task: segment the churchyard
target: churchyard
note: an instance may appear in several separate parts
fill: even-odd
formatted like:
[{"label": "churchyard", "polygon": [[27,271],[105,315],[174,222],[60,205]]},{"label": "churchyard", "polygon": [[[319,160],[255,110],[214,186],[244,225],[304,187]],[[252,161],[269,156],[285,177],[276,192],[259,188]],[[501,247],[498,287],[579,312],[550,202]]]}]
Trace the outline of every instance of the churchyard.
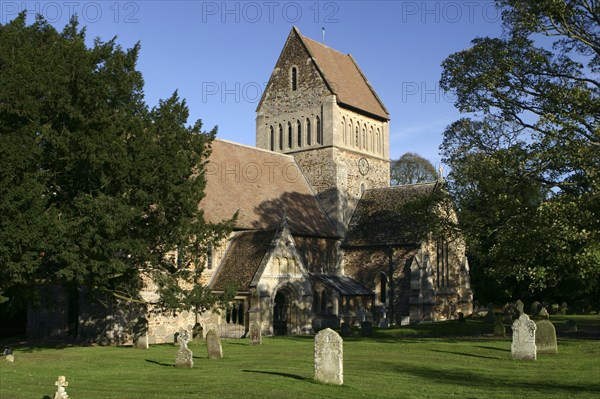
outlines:
[{"label": "churchyard", "polygon": [[[114,347],[88,346],[55,346],[13,342],[15,362],[0,361],[0,399],[53,399],[58,376],[66,376],[66,390],[70,399],[84,399],[214,398],[410,398],[435,397],[535,398],[600,397],[600,319],[597,315],[579,316],[552,315],[550,319],[556,327],[558,335],[558,355],[538,354],[536,361],[512,360],[511,353],[510,325],[505,338],[493,337],[494,325],[481,320],[454,321],[386,329],[374,328],[372,338],[363,337],[353,328],[351,336],[343,338],[343,385],[329,385],[315,381],[313,358],[313,337],[262,337],[262,343],[253,345],[248,339],[222,340],[223,358],[208,359],[206,344],[187,344],[193,355],[193,367],[174,368],[180,347],[173,344],[151,345],[149,349],[135,349],[130,346]],[[567,320],[576,320],[578,333],[568,332]]]}]

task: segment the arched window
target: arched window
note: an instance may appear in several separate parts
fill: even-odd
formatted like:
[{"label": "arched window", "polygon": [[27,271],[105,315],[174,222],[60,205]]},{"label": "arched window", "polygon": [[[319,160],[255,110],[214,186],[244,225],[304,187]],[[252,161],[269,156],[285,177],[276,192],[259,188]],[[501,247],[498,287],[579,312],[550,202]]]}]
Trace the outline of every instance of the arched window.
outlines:
[{"label": "arched window", "polygon": [[380,134],[380,130],[381,129],[377,128],[376,139],[376,153],[380,154],[381,152]]},{"label": "arched window", "polygon": [[320,304],[320,312],[323,314],[327,312],[327,302],[328,300],[327,295],[325,290],[324,289],[321,293]]},{"label": "arched window", "polygon": [[360,139],[359,134],[359,126],[357,125],[355,129],[355,145],[358,149],[360,147],[360,143],[359,142]]},{"label": "arched window", "polygon": [[300,147],[302,146],[302,124],[300,120],[298,120],[297,123],[297,146]]},{"label": "arched window", "polygon": [[292,130],[292,126],[290,122],[288,122],[288,148],[290,149],[292,148],[293,136]]},{"label": "arched window", "polygon": [[319,117],[317,115],[316,120],[316,138],[317,144],[323,144],[323,141],[321,127],[321,122]]},{"label": "arched window", "polygon": [[363,127],[362,132],[361,148],[366,149],[367,145],[366,144],[366,123]]},{"label": "arched window", "polygon": [[374,149],[374,141],[373,128],[374,127],[370,126],[368,136],[369,146],[368,150],[373,151]]},{"label": "arched window", "polygon": [[342,119],[341,125],[342,124],[341,128],[341,132],[343,140],[343,144],[346,144],[346,122],[344,116]]},{"label": "arched window", "polygon": [[306,120],[307,142],[307,146],[308,144],[309,146],[312,144],[311,135],[311,125],[310,120],[308,117]]},{"label": "arched window", "polygon": [[270,150],[273,151],[274,151],[275,145],[274,129],[273,126],[270,126]]},{"label": "arched window", "polygon": [[279,124],[279,150],[283,150],[283,128],[281,124]]},{"label": "arched window", "polygon": [[360,191],[361,195],[362,196],[366,190],[366,188],[365,183],[361,183],[360,187]]},{"label": "arched window", "polygon": [[313,302],[314,300],[313,307],[313,311],[318,314],[319,313],[321,308],[320,305],[320,296],[319,292],[315,291],[313,296],[314,296]]},{"label": "arched window", "polygon": [[212,270],[213,264],[213,244],[211,243],[209,243],[207,247],[207,268],[208,270]]},{"label": "arched window", "polygon": [[381,304],[386,304],[387,300],[387,285],[388,281],[387,277],[384,273],[380,273],[378,277],[379,277],[379,280],[377,288],[378,300]]},{"label": "arched window", "polygon": [[296,91],[297,89],[297,69],[296,67],[292,67],[291,70],[291,87],[292,91]]}]

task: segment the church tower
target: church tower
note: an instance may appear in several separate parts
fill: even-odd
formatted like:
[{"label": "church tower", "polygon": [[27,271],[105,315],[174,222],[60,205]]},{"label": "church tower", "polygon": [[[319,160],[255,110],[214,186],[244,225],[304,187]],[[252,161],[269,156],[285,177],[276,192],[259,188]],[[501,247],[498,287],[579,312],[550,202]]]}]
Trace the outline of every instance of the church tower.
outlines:
[{"label": "church tower", "polygon": [[354,209],[363,192],[368,189],[388,187],[390,176],[389,145],[389,116],[388,112],[351,55],[342,53],[301,35],[298,29],[293,27],[288,37],[257,108],[256,127],[256,144],[259,148],[292,155],[306,177],[340,236],[344,236]]}]

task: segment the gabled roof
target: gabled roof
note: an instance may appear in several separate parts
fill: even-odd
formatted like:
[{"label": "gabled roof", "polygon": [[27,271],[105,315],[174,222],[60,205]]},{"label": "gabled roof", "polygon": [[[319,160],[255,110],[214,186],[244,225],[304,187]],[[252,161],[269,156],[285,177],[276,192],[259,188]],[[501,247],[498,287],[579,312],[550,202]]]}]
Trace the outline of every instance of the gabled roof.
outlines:
[{"label": "gabled roof", "polygon": [[222,291],[231,286],[245,292],[251,288],[251,283],[269,250],[275,235],[275,230],[264,230],[262,231],[256,231],[240,232],[236,233],[231,242],[218,270],[211,283],[211,289],[218,291]]},{"label": "gabled roof", "polygon": [[239,211],[238,219],[235,228],[239,230],[270,229],[277,230],[285,210],[290,231],[294,234],[321,237],[336,237],[336,232],[321,206],[303,174],[292,156],[281,154],[222,140],[214,140],[212,144],[212,153],[206,166],[207,184],[204,197],[199,206],[204,212],[207,221],[216,223],[232,217],[235,212]]},{"label": "gabled roof", "polygon": [[317,67],[321,73],[326,83],[336,96],[337,100],[340,105],[363,111],[383,119],[389,120],[389,113],[354,59],[350,54],[344,54],[306,37],[301,35],[298,29],[295,26],[293,29],[305,46],[312,57]]},{"label": "gabled roof", "polygon": [[310,278],[323,283],[341,294],[345,296],[369,296],[373,295],[373,291],[372,291],[350,277],[334,275],[314,274],[310,273]]},{"label": "gabled roof", "polygon": [[[297,28],[293,27],[285,44],[295,37],[300,41],[313,62],[317,70],[331,94],[335,94],[339,105],[357,112],[361,112],[386,121],[390,120],[389,113],[353,57],[349,54],[344,54],[317,42],[302,35]],[[267,89],[262,95],[256,110],[258,111],[267,95]],[[284,46],[277,63],[278,65],[285,50]],[[269,86],[274,76],[270,76]]]},{"label": "gabled roof", "polygon": [[433,195],[439,183],[424,183],[369,190],[365,191],[358,204],[350,221],[346,238],[343,244],[344,247],[352,247],[394,245],[411,246],[418,245],[424,238],[428,230],[427,224],[428,217],[432,211],[431,206]]}]

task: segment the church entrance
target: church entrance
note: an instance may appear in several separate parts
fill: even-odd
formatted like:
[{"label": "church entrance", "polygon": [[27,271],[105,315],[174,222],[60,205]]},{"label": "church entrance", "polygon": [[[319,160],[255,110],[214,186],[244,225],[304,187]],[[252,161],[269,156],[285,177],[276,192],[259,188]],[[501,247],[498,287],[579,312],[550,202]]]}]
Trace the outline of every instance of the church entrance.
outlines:
[{"label": "church entrance", "polygon": [[274,331],[274,335],[287,335],[287,329],[288,309],[286,297],[280,292],[278,292],[275,297],[274,314],[274,319],[273,323]]}]

